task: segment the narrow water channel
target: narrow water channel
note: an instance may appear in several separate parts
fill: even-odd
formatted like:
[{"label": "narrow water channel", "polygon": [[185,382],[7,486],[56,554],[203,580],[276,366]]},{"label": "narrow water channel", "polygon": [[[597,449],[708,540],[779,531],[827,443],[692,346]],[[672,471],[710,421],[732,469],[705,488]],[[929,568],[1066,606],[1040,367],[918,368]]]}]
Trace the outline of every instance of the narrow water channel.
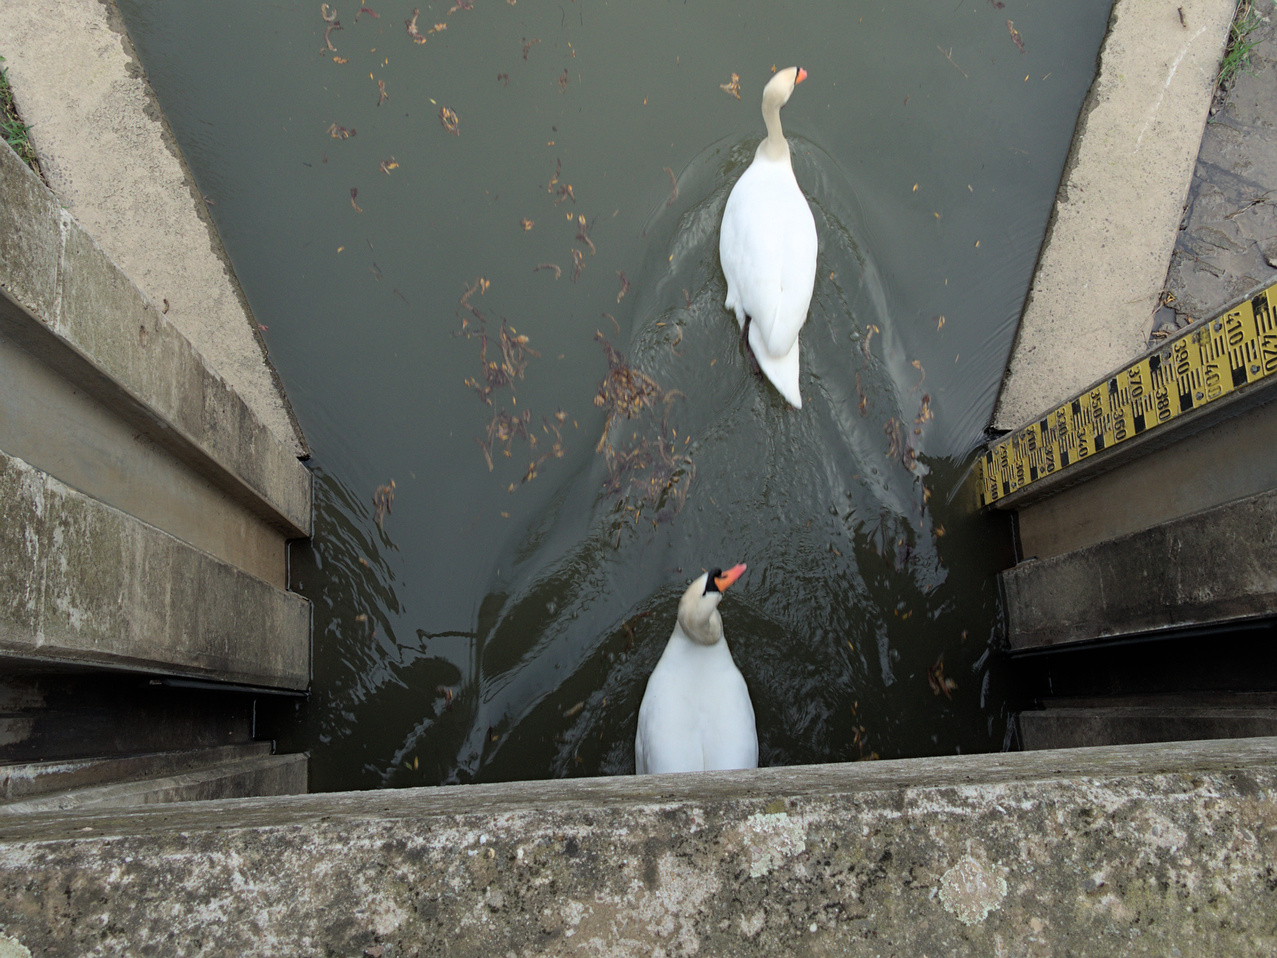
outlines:
[{"label": "narrow water channel", "polygon": [[[721,607],[729,642],[754,698],[764,765],[1002,749],[1007,733],[995,571],[1005,565],[1005,531],[973,512],[962,486],[989,415],[1109,13],[1110,0],[816,3],[478,0],[419,5],[120,1],[135,47],[210,209],[314,453],[316,538],[292,554],[293,586],[314,601],[315,680],[309,701],[264,717],[284,748],[310,750],[313,790],[631,772],[637,707],[686,583],[704,568],[749,563]],[[782,114],[798,180],[815,213],[820,246],[815,294],[802,338],[804,408],[794,411],[745,362],[717,258],[717,227],[728,192],[764,133],[758,103],[772,68],[798,64],[810,72]]]}]

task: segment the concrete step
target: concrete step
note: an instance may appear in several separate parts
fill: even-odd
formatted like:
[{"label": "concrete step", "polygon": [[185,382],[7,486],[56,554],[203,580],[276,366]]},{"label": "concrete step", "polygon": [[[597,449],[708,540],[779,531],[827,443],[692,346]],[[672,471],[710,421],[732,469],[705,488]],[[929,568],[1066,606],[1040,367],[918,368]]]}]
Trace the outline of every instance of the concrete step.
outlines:
[{"label": "concrete step", "polygon": [[113,757],[0,765],[0,803],[8,803],[71,790],[192,772],[218,765],[252,759],[272,753],[270,742],[256,742],[248,744],[212,748],[188,749]]},{"label": "concrete step", "polygon": [[[129,781],[121,781],[84,788],[73,788],[0,804],[0,818],[39,812],[47,813],[77,809],[104,809],[172,802],[301,794],[306,793],[308,757],[304,752],[284,755],[264,754],[177,770],[182,761],[172,756],[152,756],[152,775]],[[60,776],[66,781],[72,779],[75,772],[53,772],[51,782]],[[12,770],[0,768],[0,780],[14,781]],[[19,778],[17,787],[20,791],[31,778]]]},{"label": "concrete step", "polygon": [[1086,707],[1053,707],[1019,713],[1018,719],[1022,748],[1030,750],[1269,736],[1277,735],[1277,707],[1258,707],[1135,705],[1110,705]]}]

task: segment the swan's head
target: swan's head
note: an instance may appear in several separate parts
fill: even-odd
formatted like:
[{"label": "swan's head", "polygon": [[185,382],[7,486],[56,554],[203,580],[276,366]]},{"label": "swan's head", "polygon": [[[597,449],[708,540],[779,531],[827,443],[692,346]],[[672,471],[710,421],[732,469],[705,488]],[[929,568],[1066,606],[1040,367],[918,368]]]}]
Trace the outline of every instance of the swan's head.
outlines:
[{"label": "swan's head", "polygon": [[723,592],[745,572],[746,565],[741,563],[725,571],[714,569],[700,576],[690,584],[679,603],[678,622],[685,635],[699,644],[713,645],[722,639],[723,630],[721,617],[717,610]]},{"label": "swan's head", "polygon": [[807,70],[796,66],[777,71],[764,87],[763,96],[763,110],[765,117],[770,106],[777,111],[787,103],[797,84],[802,82],[807,76]]}]

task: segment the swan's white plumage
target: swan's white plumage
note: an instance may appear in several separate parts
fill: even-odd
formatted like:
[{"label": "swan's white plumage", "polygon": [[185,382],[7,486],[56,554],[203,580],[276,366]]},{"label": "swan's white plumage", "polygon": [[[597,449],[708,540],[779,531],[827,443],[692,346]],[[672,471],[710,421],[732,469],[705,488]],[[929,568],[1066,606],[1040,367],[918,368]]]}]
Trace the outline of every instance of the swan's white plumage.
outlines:
[{"label": "swan's white plumage", "polygon": [[639,711],[636,739],[636,770],[638,774],[748,768],[757,767],[758,746],[752,702],[745,683],[722,636],[722,623],[717,607],[724,589],[745,570],[740,564],[718,577],[719,589],[706,590],[709,572],[691,583],[680,602],[678,620],[669,641],[648,682]]},{"label": "swan's white plumage", "polygon": [[806,319],[814,287],[818,238],[811,210],[794,177],[789,147],[781,129],[779,111],[806,73],[795,67],[779,71],[765,87],[762,110],[769,134],[758,147],[754,160],[732,189],[726,204],[720,232],[720,257],[728,288],[724,307],[734,311],[742,330],[749,318],[748,341],[760,368],[787,401],[800,409],[798,336]]}]

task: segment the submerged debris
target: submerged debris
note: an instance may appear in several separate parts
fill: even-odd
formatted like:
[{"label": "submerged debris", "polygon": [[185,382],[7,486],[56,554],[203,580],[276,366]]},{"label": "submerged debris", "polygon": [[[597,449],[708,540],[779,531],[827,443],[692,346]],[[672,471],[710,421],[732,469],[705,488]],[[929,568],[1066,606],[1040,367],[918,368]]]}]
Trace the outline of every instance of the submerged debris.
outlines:
[{"label": "submerged debris", "polygon": [[721,89],[739,100],[741,99],[739,82],[740,78],[738,74],[732,72],[729,83],[719,84]]},{"label": "submerged debris", "polygon": [[395,495],[396,482],[392,478],[387,485],[378,486],[373,495],[373,502],[375,509],[375,520],[380,530],[383,526],[384,516],[391,513]]},{"label": "submerged debris", "polygon": [[439,117],[441,124],[448,133],[459,136],[459,117],[453,110],[445,106],[440,108]]},{"label": "submerged debris", "polygon": [[941,653],[934,664],[927,669],[927,676],[929,685],[934,695],[944,694],[947,699],[952,699],[952,692],[958,688],[957,683],[944,675],[943,653]]},{"label": "submerged debris", "polygon": [[[635,522],[641,518],[645,507],[654,511],[653,524],[678,514],[685,503],[695,470],[689,455],[679,452],[677,430],[669,428],[667,416],[670,403],[683,395],[677,391],[665,391],[649,376],[633,368],[599,331],[596,337],[607,354],[609,369],[594,400],[595,406],[607,408],[605,425],[595,452],[604,452],[608,466],[608,476],[604,483],[605,491],[620,496],[625,512],[631,513]],[[616,421],[621,418],[638,421],[627,445],[618,450],[608,437]]]},{"label": "submerged debris", "polygon": [[481,341],[480,359],[484,381],[481,385],[473,376],[465,379],[465,385],[475,390],[483,402],[491,406],[491,392],[507,385],[513,387],[514,380],[522,379],[529,357],[540,357],[539,353],[528,346],[528,336],[518,333],[503,320],[497,337],[501,352],[501,361],[488,359],[489,336],[484,327],[484,317],[476,312],[480,323],[478,331],[471,331],[467,324],[463,323],[462,335],[469,337],[478,336]]}]

